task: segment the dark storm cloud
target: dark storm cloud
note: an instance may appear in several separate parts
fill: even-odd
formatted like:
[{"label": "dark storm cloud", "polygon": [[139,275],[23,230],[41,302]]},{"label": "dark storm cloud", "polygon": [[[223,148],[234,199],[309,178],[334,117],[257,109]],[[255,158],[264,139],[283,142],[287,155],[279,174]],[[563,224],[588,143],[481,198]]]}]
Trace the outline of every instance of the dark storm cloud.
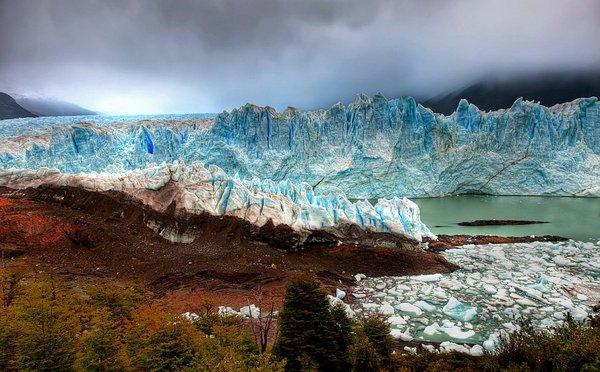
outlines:
[{"label": "dark storm cloud", "polygon": [[100,0],[0,0],[0,90],[49,95],[105,111],[164,112],[216,111],[233,107],[248,101],[280,108],[290,105],[306,108],[322,107],[339,100],[348,101],[358,92],[431,96],[490,75],[499,77],[540,71],[595,68],[600,62],[600,51],[595,37],[600,33],[600,2],[593,0],[569,1],[434,1],[321,1],[317,0],[277,1]]}]

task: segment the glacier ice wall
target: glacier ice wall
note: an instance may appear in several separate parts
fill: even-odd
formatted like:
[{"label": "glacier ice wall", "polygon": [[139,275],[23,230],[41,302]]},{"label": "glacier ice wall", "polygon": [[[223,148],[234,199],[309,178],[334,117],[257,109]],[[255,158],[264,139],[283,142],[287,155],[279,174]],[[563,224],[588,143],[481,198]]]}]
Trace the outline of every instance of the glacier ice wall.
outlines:
[{"label": "glacier ice wall", "polygon": [[[42,185],[79,187],[95,191],[119,191],[133,196],[161,212],[175,205],[175,213],[186,213],[237,216],[260,227],[271,220],[275,225],[286,224],[298,231],[309,231],[332,228],[344,223],[356,224],[363,229],[398,234],[421,242],[423,236],[436,238],[421,221],[418,205],[406,198],[383,199],[373,206],[369,201],[350,202],[341,190],[332,189],[325,193],[316,194],[308,183],[293,184],[289,181],[276,182],[269,180],[242,180],[236,177],[231,177],[215,165],[206,167],[198,161],[186,166],[182,161],[171,164],[162,164],[125,172],[70,174],[48,169],[0,171],[0,186],[35,187]],[[159,196],[153,192],[169,187],[168,195]]]},{"label": "glacier ice wall", "polygon": [[343,189],[351,197],[381,197],[393,195],[424,196],[438,196],[463,193],[483,193],[501,195],[565,195],[600,196],[600,105],[596,98],[582,99],[548,108],[536,103],[517,100],[510,109],[484,113],[462,99],[455,113],[449,116],[438,115],[418,104],[411,97],[389,100],[379,94],[371,97],[361,95],[348,107],[338,104],[329,109],[305,113],[292,109],[279,113],[272,109],[247,105],[237,110],[217,116],[211,132],[225,144],[215,143],[211,153],[219,155],[212,160],[227,170],[236,170],[279,179],[300,179],[322,188],[332,185]]},{"label": "glacier ice wall", "polygon": [[[70,185],[99,190],[121,190],[144,199],[146,191],[163,187],[169,182],[175,182],[179,191],[177,201],[183,208],[197,213],[228,214],[238,216],[260,225],[271,219],[302,231],[333,226],[346,220],[369,229],[399,233],[417,239],[431,233],[420,221],[418,207],[404,197],[440,196],[461,193],[483,193],[501,195],[559,195],[600,196],[600,104],[596,98],[584,98],[548,108],[536,103],[517,100],[510,109],[484,113],[463,99],[454,114],[447,116],[436,114],[407,97],[389,100],[377,93],[372,98],[361,94],[348,106],[337,104],[326,110],[304,112],[291,108],[279,113],[272,108],[247,105],[215,116],[191,115],[126,118],[89,117],[0,120],[0,185],[19,187],[43,184]],[[350,202],[347,198],[384,198],[374,205],[366,201]],[[146,198],[151,205],[157,201]]]},{"label": "glacier ice wall", "polygon": [[68,173],[95,172],[116,172],[139,169],[153,164],[200,161],[208,165],[217,165],[227,173],[243,179],[255,178],[308,183],[318,192],[333,188],[342,189],[349,198],[376,198],[400,196],[418,197],[468,193],[483,193],[499,195],[557,195],[600,196],[600,104],[596,98],[580,99],[548,108],[536,103],[518,100],[508,109],[485,113],[463,100],[454,114],[447,116],[436,114],[407,97],[389,100],[378,94],[371,97],[360,95],[348,106],[337,104],[326,110],[303,112],[290,108],[282,112],[249,104],[211,119],[190,117],[135,120],[109,125],[89,121],[44,126],[42,118],[0,123],[0,169],[36,169],[47,167]]}]

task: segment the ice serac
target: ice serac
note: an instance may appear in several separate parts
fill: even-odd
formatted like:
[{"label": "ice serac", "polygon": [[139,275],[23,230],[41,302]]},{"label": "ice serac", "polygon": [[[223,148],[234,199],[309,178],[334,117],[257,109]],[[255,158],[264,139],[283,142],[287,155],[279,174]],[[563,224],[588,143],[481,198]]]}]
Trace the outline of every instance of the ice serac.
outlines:
[{"label": "ice serac", "polygon": [[[307,183],[294,184],[288,181],[276,182],[269,180],[243,180],[228,175],[216,165],[206,167],[198,161],[188,165],[181,162],[151,166],[137,170],[122,172],[69,174],[49,169],[0,171],[0,186],[26,188],[44,185],[77,187],[95,191],[119,191],[131,195],[161,213],[173,208],[175,214],[203,214],[235,216],[248,221],[257,226],[262,226],[271,221],[274,225],[285,224],[300,232],[334,229],[343,224],[355,224],[366,230],[397,234],[419,241],[425,236],[435,237],[420,220],[418,206],[406,198],[393,198],[389,200],[382,200],[373,206],[369,201],[350,202],[341,190],[332,190],[317,195]],[[185,242],[194,241],[192,236],[180,236],[170,241]],[[157,231],[151,220],[147,226]]]},{"label": "ice serac", "polygon": [[360,95],[347,108],[338,103],[327,110],[301,112],[292,108],[279,113],[272,109],[248,105],[216,117],[212,130],[214,141],[211,147],[211,159],[227,171],[235,170],[254,176],[306,181],[321,189],[333,186],[343,189],[350,197],[388,197],[392,195],[406,195],[415,197],[470,193],[481,193],[501,195],[561,195],[600,196],[600,105],[595,97],[582,99],[548,108],[536,103],[517,100],[509,109],[484,113],[463,99],[451,116],[438,115],[418,104],[410,97],[388,100],[380,94],[370,97]]}]

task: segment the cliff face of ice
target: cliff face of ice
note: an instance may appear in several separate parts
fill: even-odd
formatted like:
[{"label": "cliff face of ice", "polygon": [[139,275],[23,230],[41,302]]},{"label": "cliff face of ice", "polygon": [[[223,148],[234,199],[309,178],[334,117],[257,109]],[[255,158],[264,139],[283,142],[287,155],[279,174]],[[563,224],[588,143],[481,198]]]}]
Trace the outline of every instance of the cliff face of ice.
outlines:
[{"label": "cliff face of ice", "polygon": [[534,103],[517,100],[510,109],[484,113],[463,100],[451,116],[437,115],[418,104],[411,97],[389,100],[378,94],[371,98],[361,95],[348,107],[338,104],[326,110],[303,113],[293,109],[278,113],[271,109],[247,105],[237,110],[217,116],[212,131],[214,138],[222,139],[225,145],[214,144],[210,154],[218,154],[212,160],[228,171],[234,170],[262,177],[300,179],[322,188],[332,185],[343,189],[351,197],[380,197],[393,195],[434,196],[463,193],[484,193],[500,195],[567,195],[600,196],[600,105],[596,98],[582,99],[549,108]]},{"label": "cliff face of ice", "polygon": [[[337,104],[326,110],[303,112],[290,108],[280,113],[271,108],[248,105],[210,119],[177,118],[140,120],[112,125],[93,123],[76,123],[64,126],[54,124],[44,131],[37,125],[45,119],[32,119],[12,125],[0,124],[0,168],[34,169],[49,167],[68,173],[93,172],[115,172],[142,168],[152,164],[169,163],[181,160],[188,164],[194,161],[217,165],[227,173],[245,179],[255,178],[309,183],[318,191],[333,187],[341,189],[351,198],[375,198],[401,196],[417,197],[469,193],[485,193],[499,195],[561,195],[600,196],[600,105],[596,98],[582,99],[548,108],[534,103],[517,100],[510,109],[484,113],[463,100],[452,116],[437,115],[418,104],[411,97],[389,100],[379,94],[372,97],[360,95],[347,107]],[[28,134],[25,129],[33,127],[34,134]]]},{"label": "cliff face of ice", "polygon": [[[269,180],[244,180],[229,176],[216,166],[205,167],[198,161],[188,166],[180,162],[171,164],[163,164],[132,171],[112,173],[90,173],[70,174],[48,169],[34,170],[16,170],[0,171],[0,186],[25,188],[43,185],[78,187],[95,191],[119,191],[131,195],[161,212],[174,205],[176,213],[223,215],[239,217],[259,226],[271,221],[276,225],[285,224],[298,231],[309,231],[332,228],[345,223],[355,224],[366,230],[399,234],[421,242],[423,236],[435,237],[420,220],[419,209],[417,205],[406,198],[381,199],[375,206],[367,201],[350,202],[341,190],[332,190],[322,194],[316,194],[310,185],[305,183],[294,184],[288,181],[276,182]],[[159,196],[154,192],[169,187],[168,192]]]}]

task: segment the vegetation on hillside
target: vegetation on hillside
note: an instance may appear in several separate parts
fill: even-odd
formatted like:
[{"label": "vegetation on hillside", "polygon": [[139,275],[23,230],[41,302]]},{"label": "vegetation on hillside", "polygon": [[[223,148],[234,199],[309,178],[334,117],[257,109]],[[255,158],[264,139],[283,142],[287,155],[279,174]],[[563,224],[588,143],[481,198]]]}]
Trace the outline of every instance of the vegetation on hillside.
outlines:
[{"label": "vegetation on hillside", "polygon": [[2,301],[0,316],[0,370],[43,371],[66,371],[73,370],[96,371],[117,371],[121,370],[158,371],[204,370],[229,371],[282,371],[283,362],[278,362],[268,353],[261,354],[251,334],[238,318],[207,317],[191,320],[182,315],[166,300],[152,299],[148,293],[136,286],[111,283],[96,283],[80,290],[72,288],[65,282],[55,277],[41,275],[16,281],[14,273],[2,273],[0,288]]},{"label": "vegetation on hillside", "polygon": [[0,275],[0,370],[41,371],[130,371],[194,371],[199,370],[222,371],[440,371],[598,371],[600,367],[600,318],[596,317],[581,325],[568,318],[564,325],[545,331],[536,330],[526,321],[521,324],[520,330],[503,339],[498,351],[478,357],[457,353],[431,353],[421,349],[415,354],[406,354],[389,335],[390,328],[385,318],[378,316],[359,317],[351,321],[341,305],[332,306],[320,284],[307,275],[294,276],[289,282],[283,308],[277,318],[278,336],[265,347],[252,331],[258,324],[237,316],[222,316],[214,313],[214,303],[195,313],[194,317],[183,315],[181,305],[168,296],[158,300],[143,288],[132,284],[99,282],[75,289],[59,278],[46,275],[26,276],[4,270]]}]

